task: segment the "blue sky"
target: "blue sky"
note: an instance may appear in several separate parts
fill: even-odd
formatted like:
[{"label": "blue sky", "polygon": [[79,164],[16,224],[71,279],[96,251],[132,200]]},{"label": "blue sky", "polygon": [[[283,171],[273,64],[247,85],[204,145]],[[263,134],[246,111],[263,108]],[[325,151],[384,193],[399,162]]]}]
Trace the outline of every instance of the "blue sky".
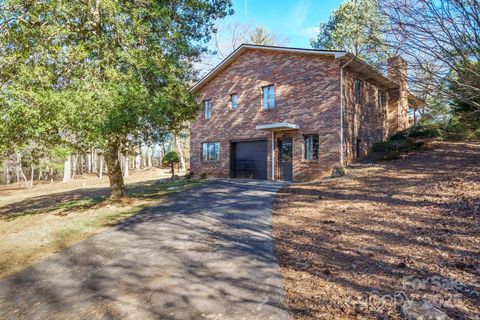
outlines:
[{"label": "blue sky", "polygon": [[319,22],[328,20],[331,11],[339,7],[341,0],[237,0],[233,0],[233,7],[235,14],[227,18],[227,21],[238,21],[248,24],[262,25],[270,31],[281,34],[287,41],[288,46],[311,48],[309,39],[317,34]]}]

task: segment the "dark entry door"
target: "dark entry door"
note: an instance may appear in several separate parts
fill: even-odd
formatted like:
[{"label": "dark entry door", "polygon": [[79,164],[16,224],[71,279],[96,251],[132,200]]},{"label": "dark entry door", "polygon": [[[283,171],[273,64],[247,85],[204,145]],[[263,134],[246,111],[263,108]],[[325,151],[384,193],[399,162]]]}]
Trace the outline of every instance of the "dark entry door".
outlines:
[{"label": "dark entry door", "polygon": [[292,181],[292,149],[293,151],[292,139],[282,139],[279,143],[279,148],[280,154],[279,159],[280,179],[284,181]]},{"label": "dark entry door", "polygon": [[263,140],[258,141],[252,141],[236,142],[232,143],[232,176],[236,178],[246,178],[266,180],[267,178],[267,141]]}]

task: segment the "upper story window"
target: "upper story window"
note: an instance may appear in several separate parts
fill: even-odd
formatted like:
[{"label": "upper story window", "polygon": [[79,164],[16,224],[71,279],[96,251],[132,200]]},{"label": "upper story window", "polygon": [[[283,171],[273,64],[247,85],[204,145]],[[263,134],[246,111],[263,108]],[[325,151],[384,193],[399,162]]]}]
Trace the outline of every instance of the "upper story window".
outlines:
[{"label": "upper story window", "polygon": [[268,110],[273,109],[275,104],[275,100],[274,85],[270,85],[262,88],[263,92],[263,110]]},{"label": "upper story window", "polygon": [[382,109],[386,109],[387,101],[387,96],[386,92],[379,90],[378,95],[378,99],[380,108]]},{"label": "upper story window", "polygon": [[210,119],[211,117],[211,100],[206,100],[203,102],[204,106],[204,118],[206,119]]},{"label": "upper story window", "polygon": [[209,142],[207,143],[202,143],[202,160],[205,161],[212,161],[219,160],[220,156],[220,143],[218,142]]},{"label": "upper story window", "polygon": [[354,82],[354,89],[355,101],[356,103],[360,103],[362,99],[362,81],[357,79]]},{"label": "upper story window", "polygon": [[319,135],[317,134],[313,134],[311,135],[305,135],[304,138],[304,159],[307,160],[318,160],[319,152]]},{"label": "upper story window", "polygon": [[231,109],[233,109],[233,110],[238,108],[238,95],[235,93],[230,95],[230,99]]}]

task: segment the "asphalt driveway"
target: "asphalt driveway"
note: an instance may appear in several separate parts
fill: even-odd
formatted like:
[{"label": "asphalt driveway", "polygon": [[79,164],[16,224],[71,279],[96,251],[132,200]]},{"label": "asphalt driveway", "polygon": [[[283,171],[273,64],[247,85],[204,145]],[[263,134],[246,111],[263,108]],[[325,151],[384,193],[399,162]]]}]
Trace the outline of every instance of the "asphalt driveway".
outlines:
[{"label": "asphalt driveway", "polygon": [[206,183],[195,188],[174,194],[157,206],[149,208],[119,225],[104,231],[65,250],[15,275],[0,282],[0,319],[6,319],[251,319],[288,319],[289,315],[284,306],[281,276],[273,253],[271,234],[271,203],[281,184],[261,181],[223,180]]}]

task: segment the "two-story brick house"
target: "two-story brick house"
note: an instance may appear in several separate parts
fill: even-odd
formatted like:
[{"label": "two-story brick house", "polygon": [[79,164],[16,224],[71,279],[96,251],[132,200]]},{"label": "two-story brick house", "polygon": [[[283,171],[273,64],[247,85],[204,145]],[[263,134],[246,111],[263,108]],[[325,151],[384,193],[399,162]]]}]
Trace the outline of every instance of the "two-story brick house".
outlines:
[{"label": "two-story brick house", "polygon": [[261,179],[302,181],[311,180],[330,174],[334,166],[343,166],[366,154],[370,146],[409,125],[408,106],[423,103],[407,92],[406,73],[406,64],[399,56],[389,59],[389,79],[355,56],[344,51],[332,51],[251,45],[242,45],[208,74],[191,89],[205,108],[196,121],[191,124],[190,148],[191,156],[191,171],[197,175],[203,174],[219,177],[243,177]]}]

